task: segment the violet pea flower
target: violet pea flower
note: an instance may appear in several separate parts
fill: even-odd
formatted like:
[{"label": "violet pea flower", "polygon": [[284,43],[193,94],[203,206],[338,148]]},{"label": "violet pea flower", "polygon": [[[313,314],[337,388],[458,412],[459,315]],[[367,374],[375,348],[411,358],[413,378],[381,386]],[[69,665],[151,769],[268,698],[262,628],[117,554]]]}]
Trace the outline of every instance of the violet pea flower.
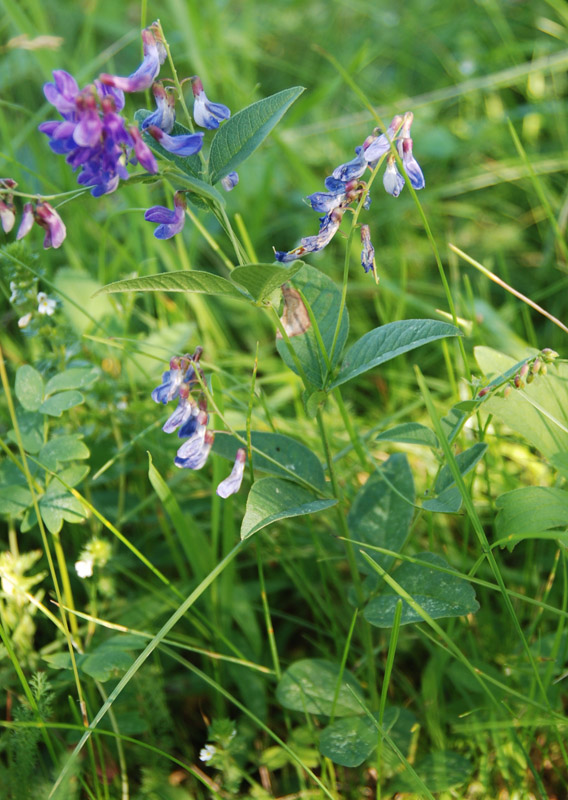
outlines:
[{"label": "violet pea flower", "polygon": [[174,210],[161,206],[156,206],[152,207],[146,211],[144,216],[145,220],[153,222],[160,223],[154,232],[154,236],[159,239],[168,239],[180,232],[183,228],[185,221],[185,215],[186,203],[184,193],[180,192],[176,192],[174,196]]},{"label": "violet pea flower", "polygon": [[60,247],[66,236],[66,228],[59,214],[46,202],[40,202],[36,205],[35,212],[35,220],[46,232],[44,239],[43,246],[45,249],[52,247],[56,249]]},{"label": "violet pea flower", "polygon": [[175,155],[182,157],[193,155],[200,151],[203,143],[204,134],[200,132],[186,135],[171,136],[156,126],[150,125],[147,130],[165,150]]},{"label": "violet pea flower", "polygon": [[231,495],[239,491],[243,478],[246,459],[246,449],[240,448],[237,452],[233,468],[229,476],[219,483],[216,490],[217,495],[225,499]]},{"label": "violet pea flower", "polygon": [[175,95],[166,91],[161,83],[155,83],[152,88],[157,107],[155,111],[148,116],[141,124],[141,129],[146,130],[149,126],[154,125],[169,135],[173,128],[175,121]]},{"label": "violet pea flower", "polygon": [[75,113],[76,109],[76,98],[79,92],[79,87],[74,77],[64,70],[53,70],[54,83],[49,82],[45,84],[43,88],[44,94],[49,103],[53,105],[62,116],[67,119]]},{"label": "violet pea flower", "polygon": [[161,65],[165,59],[166,53],[164,48],[157,41],[151,29],[147,28],[142,31],[143,47],[143,60],[137,70],[127,77],[116,76],[104,73],[100,75],[99,79],[101,83],[121,90],[125,92],[131,92],[144,91],[150,87],[159,73]]},{"label": "violet pea flower", "polygon": [[356,157],[350,161],[337,167],[333,172],[331,178],[345,182],[361,177],[364,173],[367,167],[367,162],[368,160],[364,154],[364,150],[363,146],[360,146],[356,148],[355,147]]},{"label": "violet pea flower", "polygon": [[34,208],[33,203],[29,202],[24,205],[21,221],[16,235],[16,239],[19,240],[26,236],[33,226],[34,220]]},{"label": "violet pea flower", "polygon": [[158,173],[158,165],[152,152],[148,146],[144,141],[137,127],[132,125],[128,130],[133,141],[135,157],[144,169],[153,174]]},{"label": "violet pea flower", "polygon": [[383,184],[386,191],[394,197],[398,197],[405,184],[404,178],[400,173],[397,167],[394,156],[392,154],[388,156],[387,166],[383,178]]},{"label": "violet pea flower", "polygon": [[361,225],[361,240],[362,244],[361,263],[366,273],[372,271],[376,275],[375,256],[375,251],[370,239],[370,229],[368,225]]},{"label": "violet pea flower", "polygon": [[222,104],[209,101],[203,87],[203,85],[199,77],[195,76],[192,80],[192,87],[194,98],[193,116],[196,124],[201,127],[209,129],[215,129],[219,127],[220,122],[229,118],[231,113],[228,107]]},{"label": "violet pea flower", "polygon": [[336,208],[321,219],[320,228],[319,233],[313,236],[302,238],[299,246],[291,251],[287,252],[275,251],[275,256],[276,260],[282,263],[290,262],[302,257],[305,253],[316,252],[327,246],[337,231],[341,222],[345,210],[341,208]]}]

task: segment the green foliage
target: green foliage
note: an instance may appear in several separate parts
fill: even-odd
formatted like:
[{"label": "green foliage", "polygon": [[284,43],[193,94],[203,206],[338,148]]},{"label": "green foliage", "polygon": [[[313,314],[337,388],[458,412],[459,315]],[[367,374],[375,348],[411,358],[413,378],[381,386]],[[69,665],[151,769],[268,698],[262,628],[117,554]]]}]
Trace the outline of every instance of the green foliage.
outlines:
[{"label": "green foliage", "polygon": [[287,669],[277,687],[276,695],[279,703],[287,709],[315,715],[345,717],[361,711],[362,693],[359,683],[347,670],[341,670],[338,665],[321,659],[304,659],[294,663]]},{"label": "green foliage", "polygon": [[263,528],[278,520],[310,514],[325,510],[336,504],[338,500],[332,499],[320,500],[310,492],[291,482],[275,478],[262,478],[254,483],[248,496],[246,509],[241,528],[241,538],[246,539]]},{"label": "green foliage", "polygon": [[[447,569],[451,568],[443,558],[433,553],[425,553],[418,556],[419,560],[425,564],[404,563],[394,571],[393,578],[432,619],[460,616],[476,612],[480,609],[473,588],[467,581],[428,566],[430,564]],[[377,627],[388,627],[392,625],[399,595],[388,587],[378,596],[370,600],[365,610],[365,619]],[[401,625],[423,621],[423,617],[403,599]]]},{"label": "green foliage", "polygon": [[256,150],[295,101],[304,92],[304,87],[292,87],[260,100],[235,114],[218,130],[211,145],[209,170],[212,184],[214,184],[233,171]]}]

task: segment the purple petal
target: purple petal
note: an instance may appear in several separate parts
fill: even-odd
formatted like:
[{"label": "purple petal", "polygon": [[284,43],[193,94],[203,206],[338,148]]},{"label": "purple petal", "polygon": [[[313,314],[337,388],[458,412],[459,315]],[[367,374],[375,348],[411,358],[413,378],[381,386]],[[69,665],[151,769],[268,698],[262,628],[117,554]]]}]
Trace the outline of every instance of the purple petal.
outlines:
[{"label": "purple petal", "polygon": [[176,221],[176,212],[168,208],[161,206],[154,206],[147,210],[144,215],[144,220],[164,224],[170,224]]}]

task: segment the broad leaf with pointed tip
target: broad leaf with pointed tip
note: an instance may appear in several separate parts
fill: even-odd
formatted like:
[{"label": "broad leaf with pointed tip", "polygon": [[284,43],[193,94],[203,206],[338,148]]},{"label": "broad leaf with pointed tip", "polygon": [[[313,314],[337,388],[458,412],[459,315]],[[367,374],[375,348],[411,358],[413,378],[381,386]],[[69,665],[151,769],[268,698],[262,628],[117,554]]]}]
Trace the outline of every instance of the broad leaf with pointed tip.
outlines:
[{"label": "broad leaf with pointed tip", "polygon": [[259,147],[292,104],[304,91],[304,87],[292,87],[256,102],[236,113],[219,128],[211,144],[209,167],[211,181],[213,185],[234,170]]},{"label": "broad leaf with pointed tip", "polygon": [[342,384],[382,363],[389,361],[399,355],[439,339],[463,335],[461,331],[451,324],[434,320],[399,320],[374,329],[361,337],[349,350],[345,356],[339,374],[332,384],[332,388]]},{"label": "broad leaf with pointed tip", "polygon": [[241,539],[247,538],[273,522],[284,519],[314,513],[329,508],[338,502],[334,499],[321,499],[294,483],[276,478],[264,478],[254,482],[247,499],[246,511],[241,525]]},{"label": "broad leaf with pointed tip", "polygon": [[185,292],[204,293],[212,295],[223,295],[246,300],[246,295],[234,284],[225,278],[208,272],[193,270],[183,271],[171,272],[117,281],[104,286],[97,294],[140,291]]},{"label": "broad leaf with pointed tip", "polygon": [[44,392],[43,380],[41,374],[31,366],[26,364],[18,368],[16,373],[15,388],[16,395],[21,405],[28,411],[37,411],[42,403]]}]

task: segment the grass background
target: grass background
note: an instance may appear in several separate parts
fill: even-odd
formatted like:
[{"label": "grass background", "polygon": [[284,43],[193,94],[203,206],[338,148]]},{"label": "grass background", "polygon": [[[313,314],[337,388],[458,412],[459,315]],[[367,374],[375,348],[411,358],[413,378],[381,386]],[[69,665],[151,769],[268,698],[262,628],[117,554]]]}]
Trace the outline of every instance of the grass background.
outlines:
[{"label": "grass background", "polygon": [[[473,345],[487,344],[519,359],[532,347],[565,351],[562,331],[490,281],[447,247],[451,242],[562,320],[566,310],[566,86],[568,6],[559,0],[527,3],[473,2],[458,11],[450,2],[223,2],[35,2],[3,3],[0,115],[3,173],[18,180],[21,191],[55,194],[77,188],[64,159],[53,156],[36,125],[53,116],[40,89],[54,69],[67,69],[84,85],[103,71],[128,75],[139,61],[139,29],[159,15],[180,76],[199,74],[211,99],[237,109],[295,84],[307,89],[260,150],[240,168],[240,184],[226,199],[230,219],[239,214],[258,261],[271,261],[273,247],[290,250],[302,236],[314,234],[316,217],[302,200],[370,134],[375,122],[328,57],[335,58],[385,120],[399,112],[414,110],[413,148],[427,179],[420,200],[442,257],[459,317],[467,320],[467,371],[453,343],[400,358],[344,388],[351,421],[361,436],[407,421],[429,421],[412,366],[419,363],[440,415],[471,393],[466,384],[479,372],[472,355]],[[156,243],[142,210],[171,201],[171,191],[160,185],[123,184],[117,193],[99,200],[86,195],[61,207],[69,235],[60,251],[42,251],[39,230],[29,234],[25,261],[35,251],[43,291],[64,291],[79,307],[64,300],[52,324],[35,337],[23,336],[8,300],[12,263],[2,261],[3,302],[0,341],[13,383],[13,371],[25,361],[48,373],[72,360],[99,365],[102,377],[82,406],[54,425],[82,433],[91,451],[90,475],[79,488],[90,503],[126,536],[184,597],[236,544],[246,493],[223,505],[210,491],[227,470],[221,459],[195,475],[173,470],[171,442],[159,430],[159,412],[148,397],[170,355],[203,344],[205,366],[215,373],[228,419],[237,429],[244,426],[258,341],[258,376],[252,428],[289,433],[325,458],[316,424],[303,411],[300,387],[275,353],[273,324],[266,314],[214,297],[158,294],[91,299],[96,286],[135,274],[195,268],[228,274],[214,240],[231,257],[216,220],[200,212],[171,243]],[[317,754],[314,720],[284,712],[278,704],[258,566],[261,562],[281,669],[302,657],[342,658],[353,610],[347,599],[349,578],[332,516],[269,528],[229,566],[175,629],[177,642],[253,662],[268,673],[197,655],[190,660],[290,745],[336,798],[376,792],[372,764],[352,771],[334,768]],[[77,765],[63,796],[119,797],[122,776],[128,773],[132,797],[263,796],[317,797],[320,790],[296,766],[266,767],[270,736],[204,679],[159,648],[129,684],[115,706],[117,730],[163,752],[97,737],[92,753]],[[445,797],[565,797],[568,776],[548,714],[499,695],[515,712],[504,719],[486,710],[487,700],[419,625],[401,629],[389,700],[410,708],[419,721],[410,760],[446,748],[467,756],[474,768],[469,778]],[[378,185],[367,216],[377,254],[379,288],[360,270],[358,247],[354,244],[348,296],[352,341],[380,324],[449,310],[435,260],[412,196],[389,197]],[[60,542],[70,569],[89,536],[101,534],[113,542],[113,556],[94,589],[72,577],[75,608],[153,636],[180,601],[91,515],[83,526],[65,525]],[[525,637],[539,655],[547,636],[562,636],[566,605],[565,551],[548,541],[530,541],[498,556],[508,589],[564,609],[564,614],[514,601]],[[481,609],[469,625],[455,619],[444,626],[470,662],[532,700],[539,692],[500,594],[476,587]],[[536,450],[495,422],[486,440],[490,449],[470,490],[491,542],[496,496],[524,484],[553,485],[557,475]],[[428,547],[466,574],[480,555],[468,517],[425,514],[415,519],[409,553]],[[198,774],[216,775],[198,762],[198,750],[207,740],[207,722],[225,717],[238,721],[238,737],[215,791]],[[17,654],[27,680],[65,640],[41,610],[34,615],[35,635]],[[180,528],[149,485],[147,450],[194,532],[195,561],[180,552]],[[35,749],[38,798],[54,782],[75,732],[51,731],[55,760],[44,743]],[[401,449],[407,452],[419,494],[432,487],[440,461],[422,449],[369,444],[376,463]],[[71,672],[49,670],[56,725],[81,723]],[[350,449],[336,463],[347,504],[368,476]],[[346,239],[340,236],[310,262],[340,283]],[[8,722],[24,690],[6,654],[0,672]],[[98,684],[81,674],[90,720],[116,683],[116,674]],[[335,455],[349,447],[349,436],[332,404],[322,415]],[[9,522],[5,542],[23,552],[43,547],[38,531],[22,534]],[[63,37],[58,49],[28,50],[9,42],[20,35]],[[107,639],[108,631],[79,619],[82,644],[92,649]],[[362,641],[356,633],[347,665],[365,681]],[[4,737],[5,776],[18,765],[10,731]],[[378,664],[385,664],[390,637],[375,630]],[[562,711],[562,683],[546,687],[554,710]],[[164,752],[194,766],[193,775],[176,773]],[[145,100],[128,98],[130,116]],[[467,429],[459,441],[460,450],[473,441]],[[4,399],[3,441],[10,425]],[[44,606],[53,588],[46,577]],[[47,569],[45,553],[35,569]],[[478,576],[492,580],[484,565]]]}]

